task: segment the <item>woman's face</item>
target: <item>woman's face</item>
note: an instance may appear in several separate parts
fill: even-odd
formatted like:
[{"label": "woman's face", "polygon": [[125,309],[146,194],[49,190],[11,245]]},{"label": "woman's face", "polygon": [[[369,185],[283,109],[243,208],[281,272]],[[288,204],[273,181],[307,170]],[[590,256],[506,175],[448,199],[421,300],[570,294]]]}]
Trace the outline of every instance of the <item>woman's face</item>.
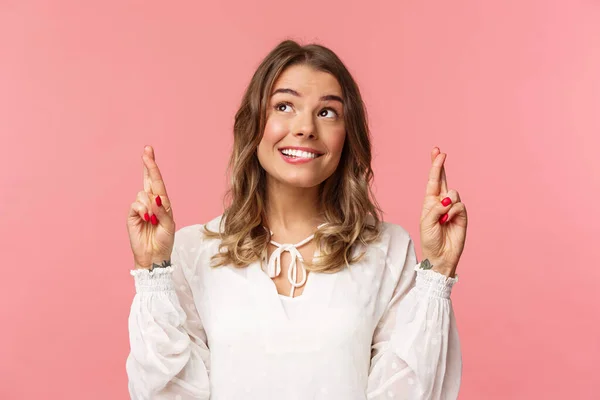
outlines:
[{"label": "woman's face", "polygon": [[327,72],[318,71],[307,65],[294,65],[284,70],[275,83],[268,104],[266,127],[257,152],[260,164],[266,171],[270,179],[274,179],[280,183],[305,188],[317,186],[333,174],[339,163],[346,135],[342,101],[342,90],[336,78]]}]

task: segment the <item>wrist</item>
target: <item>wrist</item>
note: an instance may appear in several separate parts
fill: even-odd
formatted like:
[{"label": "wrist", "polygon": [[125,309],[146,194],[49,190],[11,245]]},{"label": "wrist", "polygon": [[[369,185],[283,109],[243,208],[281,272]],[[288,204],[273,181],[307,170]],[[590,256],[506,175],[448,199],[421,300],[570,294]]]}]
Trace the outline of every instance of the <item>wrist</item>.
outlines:
[{"label": "wrist", "polygon": [[449,265],[442,260],[434,258],[426,257],[420,263],[428,264],[428,268],[443,275],[447,277],[454,278],[455,276],[456,266]]},{"label": "wrist", "polygon": [[166,268],[170,266],[171,266],[171,262],[170,258],[160,258],[156,260],[153,260],[151,267],[148,269],[151,271],[158,268]]},{"label": "wrist", "polygon": [[456,268],[446,269],[448,268],[436,268],[435,266],[431,268],[433,269],[432,270],[437,272],[445,276],[450,278],[454,278],[455,276],[455,272]]},{"label": "wrist", "polygon": [[165,268],[172,265],[170,257],[157,257],[156,259],[152,260],[152,263],[148,265],[142,265],[138,263],[134,263],[134,269],[144,269],[152,271],[153,269],[158,268]]}]

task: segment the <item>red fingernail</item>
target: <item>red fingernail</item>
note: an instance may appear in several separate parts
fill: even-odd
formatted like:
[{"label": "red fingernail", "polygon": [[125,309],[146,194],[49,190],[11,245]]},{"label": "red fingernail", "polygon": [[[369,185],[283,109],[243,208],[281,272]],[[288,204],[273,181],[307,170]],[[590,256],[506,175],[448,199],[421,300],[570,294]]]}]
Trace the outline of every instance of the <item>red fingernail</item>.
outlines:
[{"label": "red fingernail", "polygon": [[446,222],[448,218],[448,214],[447,213],[443,215],[440,219],[440,223],[442,223]]},{"label": "red fingernail", "polygon": [[162,201],[160,197],[161,196],[157,196],[155,200],[156,200],[156,204],[160,207],[162,205]]},{"label": "red fingernail", "polygon": [[157,225],[158,223],[158,221],[156,215],[153,214],[151,218],[151,221],[153,225]]},{"label": "red fingernail", "polygon": [[150,218],[148,213],[145,213],[144,216],[145,221],[149,221]]},{"label": "red fingernail", "polygon": [[452,202],[450,198],[449,197],[445,197],[447,198],[444,198],[441,202],[444,207],[448,206]]}]

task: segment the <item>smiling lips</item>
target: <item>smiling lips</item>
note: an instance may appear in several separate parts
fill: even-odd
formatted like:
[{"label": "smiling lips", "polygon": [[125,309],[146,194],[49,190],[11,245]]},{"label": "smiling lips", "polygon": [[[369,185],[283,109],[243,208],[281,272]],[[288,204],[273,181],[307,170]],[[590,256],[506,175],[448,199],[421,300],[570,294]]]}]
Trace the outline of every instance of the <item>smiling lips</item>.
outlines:
[{"label": "smiling lips", "polygon": [[323,154],[312,149],[306,148],[295,148],[283,148],[279,150],[284,160],[289,163],[296,164],[309,162],[321,156]]}]

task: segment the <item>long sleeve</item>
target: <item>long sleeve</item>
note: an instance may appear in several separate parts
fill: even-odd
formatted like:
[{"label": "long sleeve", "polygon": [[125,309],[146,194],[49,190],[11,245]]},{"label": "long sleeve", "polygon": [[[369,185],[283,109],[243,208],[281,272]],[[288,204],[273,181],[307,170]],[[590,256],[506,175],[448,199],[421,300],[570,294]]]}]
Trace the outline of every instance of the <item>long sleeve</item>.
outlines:
[{"label": "long sleeve", "polygon": [[130,352],[126,362],[126,369],[129,380],[128,387],[131,399],[141,400],[150,399],[209,399],[210,395],[209,374],[210,364],[210,356],[205,333],[188,281],[184,274],[184,270],[189,270],[184,252],[179,251],[177,238],[182,234],[179,230],[176,234],[175,245],[171,259],[172,267],[158,268],[151,272],[147,270],[135,270],[131,271],[135,281],[136,293],[133,300],[129,317]]},{"label": "long sleeve", "polygon": [[404,246],[404,255],[388,256],[390,274],[396,276],[397,282],[391,298],[375,330],[373,338],[371,366],[368,379],[367,398],[371,400],[394,399],[425,400],[453,400],[457,398],[462,374],[462,359],[456,322],[450,297],[452,287],[458,280],[458,276],[450,278],[432,270],[417,269],[417,261],[413,241],[409,238],[408,247]]}]

